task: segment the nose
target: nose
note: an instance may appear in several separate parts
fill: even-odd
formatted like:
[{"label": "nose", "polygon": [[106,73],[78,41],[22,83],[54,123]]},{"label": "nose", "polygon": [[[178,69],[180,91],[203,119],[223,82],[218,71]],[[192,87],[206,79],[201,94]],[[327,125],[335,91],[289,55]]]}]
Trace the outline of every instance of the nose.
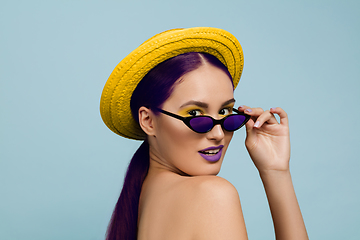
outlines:
[{"label": "nose", "polygon": [[224,130],[223,130],[221,125],[219,124],[215,125],[208,133],[205,134],[207,134],[207,138],[210,140],[214,140],[219,141],[223,139],[224,137]]}]

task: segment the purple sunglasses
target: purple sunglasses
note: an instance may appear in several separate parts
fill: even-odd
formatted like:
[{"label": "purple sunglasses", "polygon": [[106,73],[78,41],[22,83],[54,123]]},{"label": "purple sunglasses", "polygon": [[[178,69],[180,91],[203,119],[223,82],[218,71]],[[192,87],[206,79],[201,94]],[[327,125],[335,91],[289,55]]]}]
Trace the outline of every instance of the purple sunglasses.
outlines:
[{"label": "purple sunglasses", "polygon": [[190,129],[197,133],[206,133],[212,130],[215,125],[220,124],[224,130],[231,132],[239,129],[247,123],[250,118],[250,116],[244,113],[238,111],[237,109],[233,108],[233,111],[238,114],[232,114],[225,117],[221,119],[217,120],[209,116],[199,116],[183,117],[166,111],[159,108],[155,108],[162,113],[180,120],[184,122]]}]

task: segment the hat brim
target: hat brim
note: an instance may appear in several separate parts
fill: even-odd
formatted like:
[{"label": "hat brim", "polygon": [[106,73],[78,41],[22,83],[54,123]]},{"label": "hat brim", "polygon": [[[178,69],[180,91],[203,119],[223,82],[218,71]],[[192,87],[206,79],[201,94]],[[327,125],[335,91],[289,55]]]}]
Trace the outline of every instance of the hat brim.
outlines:
[{"label": "hat brim", "polygon": [[132,94],[138,84],[145,75],[153,68],[160,63],[166,60],[181,54],[191,52],[202,52],[214,55],[227,67],[233,79],[234,88],[236,87],[240,79],[242,73],[244,60],[241,46],[238,41],[233,35],[226,31],[221,29],[206,27],[198,27],[194,28],[169,30],[156,35],[145,42],[133,51],[116,66],[106,83],[103,90],[100,102],[100,110],[103,121],[113,132],[127,138],[138,140],[144,140],[146,135],[132,116],[130,106],[130,102]]}]

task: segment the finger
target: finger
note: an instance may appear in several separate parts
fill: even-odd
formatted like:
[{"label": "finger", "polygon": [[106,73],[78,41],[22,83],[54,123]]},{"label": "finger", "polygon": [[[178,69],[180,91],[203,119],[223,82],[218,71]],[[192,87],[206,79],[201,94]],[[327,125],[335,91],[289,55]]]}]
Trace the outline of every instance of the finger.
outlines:
[{"label": "finger", "polygon": [[243,112],[251,116],[250,120],[245,125],[247,132],[249,132],[254,128],[259,128],[266,122],[270,124],[278,124],[278,123],[275,117],[269,110],[265,111],[261,108],[251,108],[247,106],[243,105],[241,106],[240,106],[238,110]]},{"label": "finger", "polygon": [[244,110],[244,114],[245,113],[253,117],[257,117],[261,115],[264,111],[262,108],[247,108]]},{"label": "finger", "polygon": [[[254,119],[250,118],[248,122],[245,125],[246,131],[249,135],[250,132],[253,128],[254,123],[255,123]],[[246,105],[242,105],[238,107],[238,111],[243,112],[247,109],[250,109],[250,107]]]},{"label": "finger", "polygon": [[242,105],[238,107],[238,109],[240,112],[244,112],[245,110],[246,109],[251,107],[244,105]]},{"label": "finger", "polygon": [[[253,126],[255,122],[256,118],[250,118],[248,122],[245,124],[246,130],[249,133],[253,128]],[[248,106],[246,105],[242,105],[238,107],[238,110],[241,112],[245,112],[246,109],[252,109]]]},{"label": "finger", "polygon": [[275,117],[270,111],[271,110],[266,110],[265,112],[258,117],[254,125],[254,128],[260,128],[264,123],[273,124],[278,124],[278,123]]},{"label": "finger", "polygon": [[280,117],[280,124],[283,125],[288,125],[288,118],[287,114],[282,108],[278,107],[273,107],[275,108],[271,108],[270,111],[271,113],[276,114]]},{"label": "finger", "polygon": [[256,123],[257,119],[260,115],[264,113],[264,110],[261,108],[252,108],[243,105],[239,110],[241,111],[241,110],[245,112],[243,113],[247,113],[246,114],[251,116],[250,120],[247,122],[245,126],[248,133],[254,128],[254,124]]},{"label": "finger", "polygon": [[254,117],[261,115],[264,111],[262,108],[252,108],[248,106],[245,105],[241,105],[238,109],[238,110],[247,114]]}]

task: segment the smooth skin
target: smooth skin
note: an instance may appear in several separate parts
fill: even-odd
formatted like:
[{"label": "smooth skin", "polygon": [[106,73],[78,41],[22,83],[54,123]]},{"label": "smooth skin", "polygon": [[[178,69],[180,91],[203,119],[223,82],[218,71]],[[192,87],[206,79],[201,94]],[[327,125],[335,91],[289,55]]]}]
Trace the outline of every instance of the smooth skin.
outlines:
[{"label": "smooth skin", "polygon": [[[264,111],[262,108],[250,108],[247,106],[241,106],[238,110],[246,113],[252,116],[246,126],[247,137],[245,143],[250,156],[258,170],[266,192],[274,224],[276,239],[308,239],[307,233],[300,209],[297,200],[292,182],[289,166],[290,154],[290,143],[288,117],[285,111],[279,107]],[[281,119],[279,124],[274,115],[277,114]]]},{"label": "smooth skin", "polygon": [[[248,239],[238,192],[233,185],[223,178],[216,176],[220,169],[225,153],[233,134],[222,129],[220,125],[216,125],[210,132],[203,134],[196,133],[191,130],[182,122],[163,114],[156,114],[143,106],[139,110],[139,120],[141,128],[147,133],[150,146],[150,166],[148,174],[143,184],[139,207],[139,221],[138,240],[188,240]],[[243,106],[238,109],[252,116],[246,125],[247,137],[245,143],[251,157],[260,174],[268,199],[275,227],[276,239],[308,239],[292,183],[289,168],[290,150],[288,120],[286,113],[280,107],[266,111],[259,108],[252,108]],[[170,97],[165,102],[162,108],[173,113],[183,115],[187,113],[209,115],[216,119],[222,118],[226,111],[234,106],[232,85],[227,75],[217,68],[207,64],[185,75],[179,81]],[[203,159],[197,152],[210,146],[218,146],[224,145],[222,157],[218,162],[211,163]],[[193,104],[183,107],[189,100],[205,103],[206,107]],[[279,124],[273,114],[277,114],[281,117]]]}]

